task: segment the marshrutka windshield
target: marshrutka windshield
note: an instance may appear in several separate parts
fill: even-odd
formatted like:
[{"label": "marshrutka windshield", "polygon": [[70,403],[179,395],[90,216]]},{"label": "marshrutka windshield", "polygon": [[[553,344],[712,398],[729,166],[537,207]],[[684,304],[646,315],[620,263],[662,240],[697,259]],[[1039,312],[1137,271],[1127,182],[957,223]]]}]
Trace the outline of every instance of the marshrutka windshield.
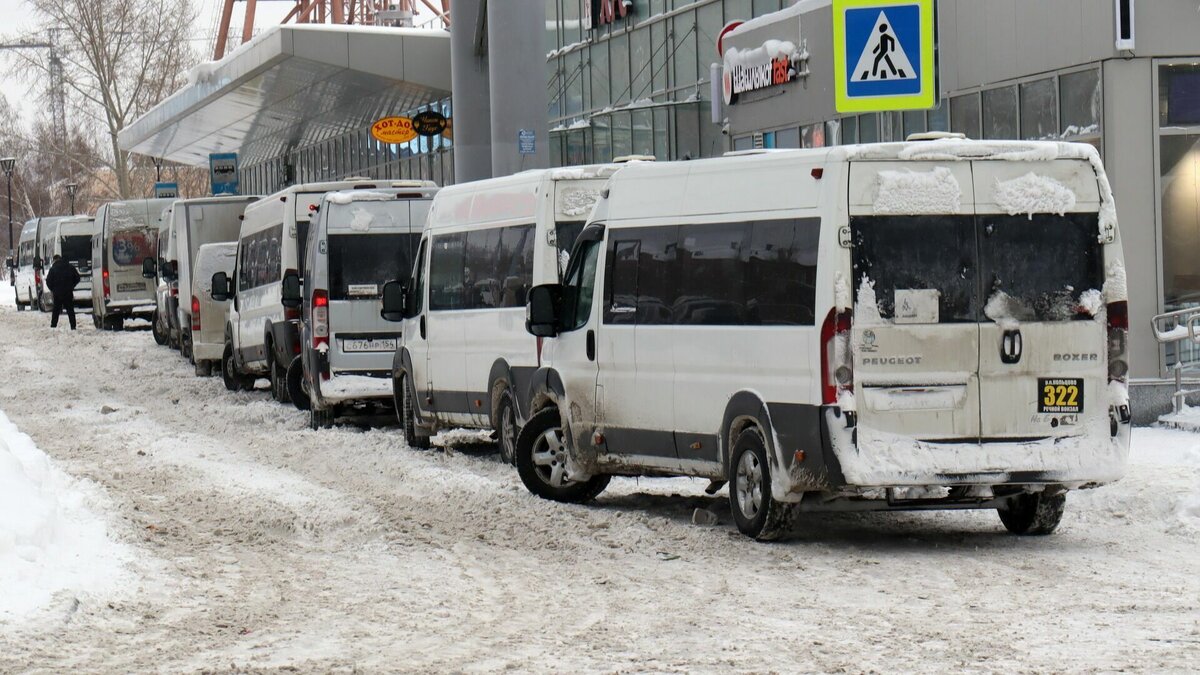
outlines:
[{"label": "marshrutka windshield", "polygon": [[1098,216],[1094,213],[1064,214],[949,216],[876,216],[851,218],[856,299],[861,305],[865,294],[873,294],[882,319],[896,319],[897,304],[923,305],[924,322],[951,323],[1010,319],[1018,321],[1064,321],[1090,318],[1084,294],[1101,290],[1104,281],[1102,251],[1098,238]]}]

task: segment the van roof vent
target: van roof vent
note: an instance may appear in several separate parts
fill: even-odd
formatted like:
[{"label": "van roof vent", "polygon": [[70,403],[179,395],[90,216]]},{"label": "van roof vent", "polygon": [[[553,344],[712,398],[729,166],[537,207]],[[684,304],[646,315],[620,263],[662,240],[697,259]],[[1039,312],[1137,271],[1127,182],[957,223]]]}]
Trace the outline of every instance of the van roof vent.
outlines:
[{"label": "van roof vent", "polygon": [[925,141],[929,141],[943,139],[954,139],[963,140],[967,139],[965,134],[956,132],[936,131],[925,132],[910,134],[905,140],[910,142]]}]

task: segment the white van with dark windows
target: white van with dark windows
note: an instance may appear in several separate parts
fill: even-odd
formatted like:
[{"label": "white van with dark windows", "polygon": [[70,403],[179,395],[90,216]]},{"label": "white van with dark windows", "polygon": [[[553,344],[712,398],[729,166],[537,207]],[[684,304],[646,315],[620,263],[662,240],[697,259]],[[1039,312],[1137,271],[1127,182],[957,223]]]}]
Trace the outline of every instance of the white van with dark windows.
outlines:
[{"label": "white van with dark windows", "polygon": [[[91,307],[91,242],[95,230],[94,219],[89,216],[65,216],[42,227],[42,244],[41,249],[47,273],[55,255],[60,256],[76,269],[80,276],[80,281],[74,290],[73,299],[76,307]],[[53,304],[52,292],[46,285],[45,275],[41,275],[40,304],[43,311],[51,311]]]},{"label": "white van with dark windows", "polygon": [[152,319],[157,307],[156,289],[151,281],[143,277],[143,260],[157,257],[158,247],[159,220],[162,210],[174,200],[162,198],[108,202],[98,209],[95,218],[96,233],[92,242],[92,270],[100,274],[99,283],[92,283],[92,298],[93,320],[97,328],[109,330],[121,330],[126,318]]},{"label": "white van with dark windows", "polygon": [[759,153],[708,160],[628,167],[613,177],[576,245],[564,285],[539,286],[530,293],[527,326],[543,339],[541,365],[532,382],[532,416],[517,441],[517,465],[525,486],[543,498],[579,502],[599,495],[612,475],[679,475],[709,478],[712,493],[727,482],[733,519],[743,533],[763,540],[781,536],[799,511],[993,508],[1014,534],[1047,534],[1059,524],[1068,491],[1118,480],[1125,472],[1130,430],[1126,383],[1128,310],[1121,242],[1109,185],[1094,147],[1046,142],[978,142],[949,137],[926,141]]},{"label": "white van with dark windows", "polygon": [[390,182],[362,179],[294,185],[250,204],[245,210],[238,237],[238,258],[234,277],[213,278],[213,298],[232,299],[222,357],[222,377],[229,390],[250,389],[259,376],[270,379],[272,398],[288,403],[287,371],[300,352],[298,308],[285,308],[281,303],[281,282],[287,272],[299,272],[310,223],[323,196],[332,190],[388,188]]},{"label": "white van with dark windows", "polygon": [[298,274],[293,272],[283,280],[283,305],[301,307],[302,393],[292,401],[309,410],[311,428],[329,427],[337,415],[368,404],[392,404],[392,364],[401,333],[398,326],[381,318],[380,299],[384,283],[410,272],[431,202],[438,187],[430,181],[406,181],[385,189],[360,189],[327,193],[310,228],[302,270],[306,288],[302,294]]},{"label": "white van with dark windows", "polygon": [[49,269],[49,262],[44,254],[42,232],[47,230],[62,216],[31,219],[25,223],[19,235],[14,270],[14,282],[16,297],[16,304],[18,311],[36,307],[48,312],[49,307],[41,307],[39,301],[39,291],[43,284],[43,274]]},{"label": "white van with dark windows", "polygon": [[162,210],[158,223],[157,255],[152,265],[143,262],[143,277],[156,286],[156,307],[151,320],[152,335],[158,345],[168,345],[173,349],[179,349],[178,328],[173,320],[178,293],[178,285],[175,273],[175,257],[171,242],[171,230],[173,222],[173,208],[169,206]]},{"label": "white van with dark windows", "polygon": [[517,432],[527,415],[529,383],[537,365],[538,342],[523,330],[525,295],[534,284],[558,282],[571,243],[580,231],[606,180],[621,167],[615,164],[536,171],[442,188],[434,199],[411,281],[388,284],[384,290],[384,317],[401,321],[402,346],[397,350],[393,371],[395,405],[410,447],[430,447],[430,436],[441,428],[467,427],[497,430],[502,459],[510,462]]}]

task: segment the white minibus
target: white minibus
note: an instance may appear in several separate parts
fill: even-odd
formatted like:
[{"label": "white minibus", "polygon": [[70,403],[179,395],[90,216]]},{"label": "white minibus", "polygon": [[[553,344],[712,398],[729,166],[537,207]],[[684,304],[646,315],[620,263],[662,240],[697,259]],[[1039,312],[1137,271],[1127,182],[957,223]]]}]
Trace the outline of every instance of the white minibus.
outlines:
[{"label": "white minibus", "polygon": [[708,478],[713,493],[726,483],[733,519],[742,533],[764,540],[782,536],[798,512],[823,510],[996,509],[1011,533],[1047,534],[1060,522],[1067,491],[1116,481],[1125,471],[1131,426],[1126,385],[1128,312],[1122,249],[1111,192],[1096,150],[1089,145],[1045,142],[979,142],[944,136],[933,140],[750,154],[708,160],[628,167],[613,177],[575,247],[565,283],[532,290],[526,326],[544,341],[532,388],[532,416],[517,441],[517,465],[525,486],[542,497],[565,501],[589,501],[616,475],[681,475]]},{"label": "white minibus", "polygon": [[[61,256],[79,272],[80,280],[74,291],[74,303],[76,307],[91,307],[91,242],[95,230],[94,219],[88,216],[81,216],[64,217],[42,226],[42,255],[45,262],[45,269],[47,273],[55,255]],[[39,304],[43,311],[51,311],[53,303],[52,293],[46,285],[45,275],[42,275],[41,282]]]},{"label": "white minibus", "polygon": [[401,321],[402,347],[397,351],[393,370],[395,407],[410,447],[429,447],[431,435],[441,428],[466,427],[496,430],[502,458],[510,462],[517,432],[526,417],[529,384],[537,363],[538,342],[522,328],[526,294],[533,285],[558,281],[571,243],[580,231],[607,178],[620,168],[618,164],[539,170],[442,188],[434,199],[411,280],[384,286],[384,318]]},{"label": "white minibus", "polygon": [[34,218],[25,223],[19,235],[14,271],[14,283],[16,295],[16,304],[18,311],[36,307],[46,312],[50,308],[41,306],[39,299],[43,273],[48,270],[49,263],[42,250],[43,243],[42,232],[63,216]]},{"label": "white minibus", "polygon": [[163,209],[174,200],[163,198],[108,202],[99,208],[95,216],[96,232],[92,242],[92,269],[100,274],[99,283],[92,283],[93,321],[98,329],[122,330],[126,318],[152,319],[156,309],[156,290],[143,275],[143,261],[147,258],[155,258],[158,252],[159,218]]}]

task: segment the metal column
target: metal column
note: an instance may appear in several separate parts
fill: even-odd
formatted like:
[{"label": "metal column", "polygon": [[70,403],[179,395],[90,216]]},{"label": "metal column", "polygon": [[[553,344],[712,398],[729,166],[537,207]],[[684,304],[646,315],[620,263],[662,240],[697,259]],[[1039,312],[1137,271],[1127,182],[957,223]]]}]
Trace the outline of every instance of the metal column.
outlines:
[{"label": "metal column", "polygon": [[462,183],[492,177],[492,165],[489,75],[485,30],[486,20],[484,13],[485,0],[455,0],[451,30],[451,60],[455,183]]},{"label": "metal column", "polygon": [[[545,39],[545,0],[492,0],[487,7],[487,29],[489,48],[489,71],[491,95],[491,163],[493,176],[502,176],[533,168],[549,167]],[[534,154],[522,154],[518,138],[523,129],[526,137],[525,150],[529,150],[528,138],[532,135]],[[456,0],[454,12],[457,17],[461,1]]]}]

